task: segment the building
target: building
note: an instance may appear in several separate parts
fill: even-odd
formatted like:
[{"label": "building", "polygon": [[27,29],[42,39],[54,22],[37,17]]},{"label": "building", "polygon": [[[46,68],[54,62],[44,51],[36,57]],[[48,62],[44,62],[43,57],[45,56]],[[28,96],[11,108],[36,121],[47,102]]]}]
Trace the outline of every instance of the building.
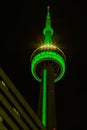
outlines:
[{"label": "building", "polygon": [[51,26],[50,9],[48,5],[47,9],[46,24],[46,25],[43,31],[44,39],[43,45],[42,45],[33,52],[31,56],[31,70],[32,74],[37,81],[41,82],[40,95],[39,101],[38,116],[44,126],[47,127],[48,130],[56,130],[56,117],[55,100],[55,88],[54,86],[55,82],[59,81],[63,76],[65,72],[65,61],[66,59],[64,54],[63,51],[54,44],[52,38],[54,31],[52,27]]},{"label": "building", "polygon": [[4,71],[0,68],[0,130],[46,130],[46,129],[42,124],[40,120],[39,120],[37,116],[33,111],[30,106],[25,100],[24,98],[14,85],[7,76]]}]

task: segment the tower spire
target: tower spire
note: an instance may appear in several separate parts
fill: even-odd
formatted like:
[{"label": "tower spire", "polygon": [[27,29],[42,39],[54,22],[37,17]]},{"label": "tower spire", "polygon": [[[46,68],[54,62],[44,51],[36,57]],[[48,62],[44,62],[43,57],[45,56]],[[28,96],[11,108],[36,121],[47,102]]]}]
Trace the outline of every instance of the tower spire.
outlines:
[{"label": "tower spire", "polygon": [[45,27],[43,31],[44,36],[45,38],[44,42],[46,43],[44,44],[52,44],[52,40],[53,30],[51,26],[51,22],[50,13],[50,6],[47,6],[47,13],[46,20]]}]

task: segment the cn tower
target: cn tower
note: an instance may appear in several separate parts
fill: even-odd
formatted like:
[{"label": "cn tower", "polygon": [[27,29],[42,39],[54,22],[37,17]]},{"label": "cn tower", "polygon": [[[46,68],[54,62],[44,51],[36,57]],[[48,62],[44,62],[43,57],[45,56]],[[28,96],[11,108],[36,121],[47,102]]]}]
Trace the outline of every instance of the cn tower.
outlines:
[{"label": "cn tower", "polygon": [[44,126],[49,130],[55,130],[57,129],[56,124],[56,116],[55,99],[55,89],[54,84],[60,80],[64,76],[65,70],[65,59],[66,61],[65,55],[61,49],[53,43],[53,37],[54,31],[52,27],[51,26],[50,8],[48,5],[47,10],[47,12],[45,28],[43,30],[44,40],[43,44],[32,53],[31,58],[31,71],[34,78],[41,83],[40,92],[39,105],[38,110],[38,114],[39,118]]}]

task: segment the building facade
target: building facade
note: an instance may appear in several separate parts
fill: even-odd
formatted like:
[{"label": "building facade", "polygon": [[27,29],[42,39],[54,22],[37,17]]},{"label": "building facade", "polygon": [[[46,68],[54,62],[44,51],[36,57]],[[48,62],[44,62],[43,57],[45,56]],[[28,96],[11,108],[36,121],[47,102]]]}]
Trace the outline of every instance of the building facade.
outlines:
[{"label": "building facade", "polygon": [[4,71],[0,68],[0,130],[46,130],[46,128],[42,125],[40,120],[39,120],[37,116],[31,108],[29,104],[28,104],[24,98],[14,85],[11,81],[7,76]]}]

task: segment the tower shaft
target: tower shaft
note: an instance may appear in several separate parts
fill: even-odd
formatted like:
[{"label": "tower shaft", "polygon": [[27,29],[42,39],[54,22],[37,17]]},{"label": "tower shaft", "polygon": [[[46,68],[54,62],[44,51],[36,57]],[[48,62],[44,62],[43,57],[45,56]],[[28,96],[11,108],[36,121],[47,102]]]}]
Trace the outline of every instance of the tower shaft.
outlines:
[{"label": "tower shaft", "polygon": [[[53,74],[54,76],[54,71],[52,66],[50,64],[50,66],[46,68],[46,75],[45,79],[46,78],[45,80],[44,77],[43,76],[42,85],[40,89],[40,98],[39,100],[43,102],[39,102],[39,108],[38,113],[39,111],[38,115],[40,119],[41,120],[42,120],[43,125],[47,127],[48,130],[53,130],[53,128],[56,128],[56,117],[55,102],[55,91],[54,82],[54,78]],[[43,82],[45,82],[46,86],[45,87]],[[43,101],[44,98],[44,103]]]},{"label": "tower shaft", "polygon": [[49,66],[48,71],[48,75],[47,79],[48,77],[47,83],[48,89],[47,87],[48,91],[48,95],[47,93],[48,101],[47,99],[48,103],[48,111],[46,112],[48,112],[47,116],[49,116],[47,118],[48,122],[47,120],[48,124],[48,130],[53,130],[53,128],[56,128],[56,116],[55,103],[55,93],[54,80],[54,74],[53,67],[51,66]]}]

